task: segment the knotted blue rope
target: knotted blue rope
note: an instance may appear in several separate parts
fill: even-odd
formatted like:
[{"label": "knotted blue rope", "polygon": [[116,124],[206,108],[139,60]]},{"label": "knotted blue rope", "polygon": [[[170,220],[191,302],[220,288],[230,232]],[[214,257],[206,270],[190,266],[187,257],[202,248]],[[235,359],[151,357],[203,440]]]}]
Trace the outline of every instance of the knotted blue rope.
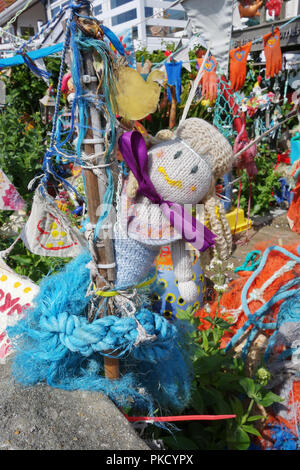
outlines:
[{"label": "knotted blue rope", "polygon": [[[51,347],[54,343],[61,352],[63,346],[73,352],[77,352],[86,357],[90,356],[95,352],[116,358],[121,358],[130,351],[136,359],[142,358],[148,362],[155,362],[166,356],[174,339],[176,332],[176,328],[161,316],[153,313],[146,309],[142,309],[137,313],[135,317],[126,317],[122,318],[112,315],[101,318],[89,323],[85,317],[79,316],[66,311],[58,312],[49,316],[48,306],[40,305],[41,315],[39,323],[39,327],[47,350],[47,342]],[[139,325],[144,329],[147,335],[151,336],[155,335],[156,338],[151,340],[146,349],[146,355],[143,351],[142,342],[136,349],[135,346],[139,337]]]},{"label": "knotted blue rope", "polygon": [[[65,266],[64,270],[55,275],[44,278],[41,283],[39,293],[34,300],[34,306],[28,309],[24,318],[7,331],[16,352],[14,357],[12,369],[15,380],[24,385],[32,385],[45,381],[51,386],[69,390],[81,389],[86,390],[101,391],[109,396],[119,406],[132,406],[154,413],[154,403],[167,409],[180,409],[187,405],[191,391],[192,371],[189,362],[185,356],[186,347],[184,336],[188,329],[183,323],[171,324],[165,318],[151,312],[145,308],[141,308],[134,317],[122,317],[110,316],[98,319],[89,324],[86,318],[90,298],[85,296],[90,280],[90,274],[87,265],[91,258],[89,252],[85,252]],[[115,381],[112,388],[111,382],[100,375],[103,371],[103,356],[111,355],[113,351],[124,360],[120,363],[121,379]]]}]

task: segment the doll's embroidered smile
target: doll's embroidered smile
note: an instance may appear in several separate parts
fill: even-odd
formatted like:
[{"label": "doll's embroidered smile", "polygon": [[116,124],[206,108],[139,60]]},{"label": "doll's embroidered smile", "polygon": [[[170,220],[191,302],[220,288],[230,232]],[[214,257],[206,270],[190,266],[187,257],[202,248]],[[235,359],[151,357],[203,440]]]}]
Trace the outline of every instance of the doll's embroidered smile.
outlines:
[{"label": "doll's embroidered smile", "polygon": [[178,180],[173,180],[169,178],[164,167],[160,167],[162,166],[158,167],[158,171],[162,174],[163,174],[166,181],[170,186],[174,186],[180,188],[182,188],[182,181]]}]

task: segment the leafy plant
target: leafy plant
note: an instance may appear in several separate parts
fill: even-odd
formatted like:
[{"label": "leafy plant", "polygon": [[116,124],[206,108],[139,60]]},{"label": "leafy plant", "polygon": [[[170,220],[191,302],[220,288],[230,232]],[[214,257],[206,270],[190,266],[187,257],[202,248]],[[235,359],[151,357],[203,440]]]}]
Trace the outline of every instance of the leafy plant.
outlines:
[{"label": "leafy plant", "polygon": [[[40,111],[39,101],[45,94],[47,89],[47,85],[44,80],[35,76],[25,64],[17,67],[12,68],[10,74],[6,79],[7,107],[13,107],[18,111],[20,115],[27,114],[31,116]],[[55,88],[57,84],[60,62],[60,58],[48,58],[44,59],[47,71],[51,73],[50,84]]]},{"label": "leafy plant", "polygon": [[185,410],[182,414],[198,414],[202,415],[229,414],[235,414],[236,418],[218,421],[196,421],[183,424],[180,431],[172,436],[166,436],[162,438],[165,445],[168,449],[203,450],[247,450],[251,443],[251,436],[261,436],[254,423],[264,421],[264,415],[251,414],[254,404],[266,407],[283,400],[266,388],[265,383],[261,383],[258,377],[251,378],[247,377],[242,359],[226,351],[220,347],[222,337],[229,328],[231,324],[222,318],[212,319],[209,315],[204,319],[211,325],[205,330],[201,329],[201,320],[194,314],[193,309],[185,311],[178,311],[178,318],[192,323],[195,329],[190,338],[193,348],[194,377],[191,402],[189,409]]},{"label": "leafy plant", "polygon": [[41,172],[43,155],[45,150],[43,144],[45,131],[38,113],[30,116],[30,121],[20,114],[18,110],[14,107],[7,107],[0,116],[0,138],[1,142],[0,151],[0,167],[16,187],[24,199],[30,201],[32,196],[29,192],[27,187],[32,178]]},{"label": "leafy plant", "polygon": [[[28,184],[35,176],[42,174],[42,164],[47,142],[47,128],[42,124],[39,106],[39,100],[46,93],[47,85],[43,80],[35,77],[29,69],[24,65],[12,69],[10,75],[5,78],[7,90],[7,105],[0,114],[0,167],[15,186],[27,204],[27,212],[30,212],[33,193],[28,190]],[[35,282],[39,282],[45,275],[58,271],[64,264],[68,262],[70,258],[42,257],[29,252],[22,242],[17,242],[7,261],[10,267],[15,270],[18,274],[28,276]],[[45,59],[47,69],[52,72],[51,85],[56,86],[60,60],[56,58]],[[12,211],[0,211],[0,226],[9,221]],[[15,239],[7,238],[0,238],[0,250],[6,250]]]},{"label": "leafy plant", "polygon": [[[266,143],[262,143],[259,147],[255,161],[258,171],[258,172],[254,179],[250,182],[245,170],[242,175],[242,192],[240,200],[240,206],[247,214],[250,189],[251,184],[251,205],[250,216],[259,215],[263,215],[269,212],[271,207],[275,205],[274,193],[280,188],[279,176],[274,170],[277,156],[276,152],[269,149]],[[237,206],[237,200],[238,190],[233,202],[233,206]],[[234,187],[238,189],[240,182],[236,182]]]}]

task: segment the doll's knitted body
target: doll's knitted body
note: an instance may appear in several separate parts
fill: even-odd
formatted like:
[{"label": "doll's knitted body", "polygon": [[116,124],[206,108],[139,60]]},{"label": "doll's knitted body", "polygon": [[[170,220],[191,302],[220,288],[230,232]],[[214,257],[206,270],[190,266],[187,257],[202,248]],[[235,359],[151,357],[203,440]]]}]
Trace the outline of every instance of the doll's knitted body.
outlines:
[{"label": "doll's knitted body", "polygon": [[[198,294],[197,288],[192,280],[193,274],[191,262],[190,250],[187,249],[185,241],[181,239],[179,234],[174,230],[166,220],[158,207],[154,205],[150,205],[148,200],[144,201],[143,198],[137,215],[137,204],[132,204],[127,195],[127,186],[125,183],[121,198],[121,216],[115,231],[115,254],[117,269],[116,288],[121,289],[130,286],[136,285],[147,277],[150,269],[159,253],[162,246],[171,243],[171,251],[175,277],[178,279],[180,293],[186,301],[192,301]],[[145,223],[152,220],[152,224]]]},{"label": "doll's knitted body", "polygon": [[[157,192],[163,200],[182,205],[191,209],[192,205],[204,203],[213,196],[216,179],[229,171],[232,165],[233,156],[231,147],[225,138],[210,124],[200,119],[192,118],[186,120],[175,132],[172,139],[166,140],[155,145],[148,151],[148,174]],[[178,280],[178,288],[181,296],[187,301],[193,301],[198,295],[197,287],[192,279],[193,275],[191,258],[187,243],[166,217],[158,204],[153,204],[150,199],[132,189],[138,186],[126,183],[123,188],[118,216],[119,222],[116,229],[115,250],[117,269],[116,288],[131,285],[135,285],[145,278],[159,252],[161,246],[170,244],[175,278]]]}]

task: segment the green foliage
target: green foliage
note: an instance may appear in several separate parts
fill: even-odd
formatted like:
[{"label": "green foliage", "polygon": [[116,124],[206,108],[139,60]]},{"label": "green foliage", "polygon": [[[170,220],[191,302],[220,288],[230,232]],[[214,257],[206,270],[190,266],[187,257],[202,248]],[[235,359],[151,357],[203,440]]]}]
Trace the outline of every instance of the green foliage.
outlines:
[{"label": "green foliage", "polygon": [[[275,151],[271,151],[266,143],[264,143],[259,146],[257,156],[255,160],[258,172],[251,184],[251,205],[250,216],[259,215],[263,215],[269,212],[271,208],[275,203],[274,193],[280,188],[279,175],[274,171],[277,155]],[[240,206],[247,214],[248,208],[248,204],[250,185],[249,179],[245,171],[242,173],[242,192],[240,202]],[[237,199],[238,193],[237,191],[233,202],[233,206],[237,206]],[[239,182],[236,182],[234,187],[238,190]]]},{"label": "green foliage", "polygon": [[231,325],[220,317],[212,320],[209,316],[204,319],[210,323],[210,327],[205,330],[199,330],[200,319],[193,314],[193,309],[185,311],[178,311],[178,319],[187,320],[196,328],[190,337],[193,352],[192,357],[194,368],[194,377],[191,403],[189,409],[184,410],[182,414],[190,415],[197,414],[203,415],[230,414],[235,414],[236,418],[218,421],[199,421],[189,422],[180,426],[180,431],[171,436],[166,436],[162,438],[165,445],[168,449],[195,450],[247,450],[251,442],[251,436],[260,436],[259,430],[255,426],[255,422],[260,422],[265,418],[261,415],[257,415],[252,412],[254,404],[266,407],[283,400],[279,397],[265,388],[266,382],[262,383],[255,378],[247,377],[242,359],[231,354],[220,347],[221,339]]},{"label": "green foliage", "polygon": [[140,50],[136,52],[136,61],[139,62],[146,62],[144,61],[149,60],[154,64],[159,63],[166,59],[166,56],[164,55],[164,51],[160,50],[154,51],[151,53],[148,52],[145,47]]},{"label": "green foliage", "polygon": [[[36,176],[42,174],[42,164],[47,142],[47,130],[41,121],[39,101],[45,94],[47,86],[43,80],[38,78],[25,65],[12,68],[10,76],[5,78],[7,90],[7,104],[5,108],[0,114],[0,167],[5,173],[27,203],[27,211],[30,212],[33,193],[28,191],[28,183]],[[68,262],[69,258],[44,257],[33,254],[26,249],[21,241],[16,244],[7,261],[10,267],[15,270],[18,274],[28,276],[35,282],[39,282],[45,275],[58,271],[64,264]],[[59,58],[44,59],[48,70],[52,73],[51,82],[54,87],[56,86],[60,62]],[[12,211],[0,211],[0,226],[9,221]],[[6,250],[12,243],[14,239],[0,239],[0,250]]]},{"label": "green foliage", "polygon": [[[6,79],[7,107],[14,107],[21,115],[26,114],[33,115],[40,110],[39,101],[45,94],[47,89],[47,85],[44,80],[35,76],[25,64],[11,69],[11,76]],[[44,61],[48,71],[52,73],[50,83],[56,88],[60,63],[60,59],[56,58],[46,58]]]},{"label": "green foliage", "polygon": [[70,261],[70,258],[64,258],[48,257],[37,255],[32,253],[26,249],[22,242],[19,242],[16,246],[10,255],[8,259],[7,264],[18,274],[22,276],[26,276],[30,278],[33,282],[39,283],[45,275],[54,274],[58,272],[62,269],[64,265]]},{"label": "green foliage", "polygon": [[[7,175],[26,201],[30,202],[32,198],[32,194],[28,192],[27,187],[32,178],[41,172],[43,158],[46,148],[46,138],[48,130],[41,121],[39,100],[44,96],[47,86],[44,80],[36,77],[25,64],[11,69],[11,73],[5,77],[7,92],[7,102],[6,106],[0,115],[0,138],[1,142],[0,151],[0,167]],[[45,59],[47,69],[52,73],[51,82],[54,87],[57,82],[60,60],[56,58]]]},{"label": "green foliage", "polygon": [[[1,142],[0,151],[0,167],[16,187],[25,200],[30,201],[32,197],[27,188],[28,184],[34,176],[41,173],[43,155],[45,150],[43,143],[45,131],[38,112],[30,116],[30,121],[25,117],[21,115],[16,107],[7,107],[0,115],[0,138]],[[29,127],[30,122],[33,127]]]}]

